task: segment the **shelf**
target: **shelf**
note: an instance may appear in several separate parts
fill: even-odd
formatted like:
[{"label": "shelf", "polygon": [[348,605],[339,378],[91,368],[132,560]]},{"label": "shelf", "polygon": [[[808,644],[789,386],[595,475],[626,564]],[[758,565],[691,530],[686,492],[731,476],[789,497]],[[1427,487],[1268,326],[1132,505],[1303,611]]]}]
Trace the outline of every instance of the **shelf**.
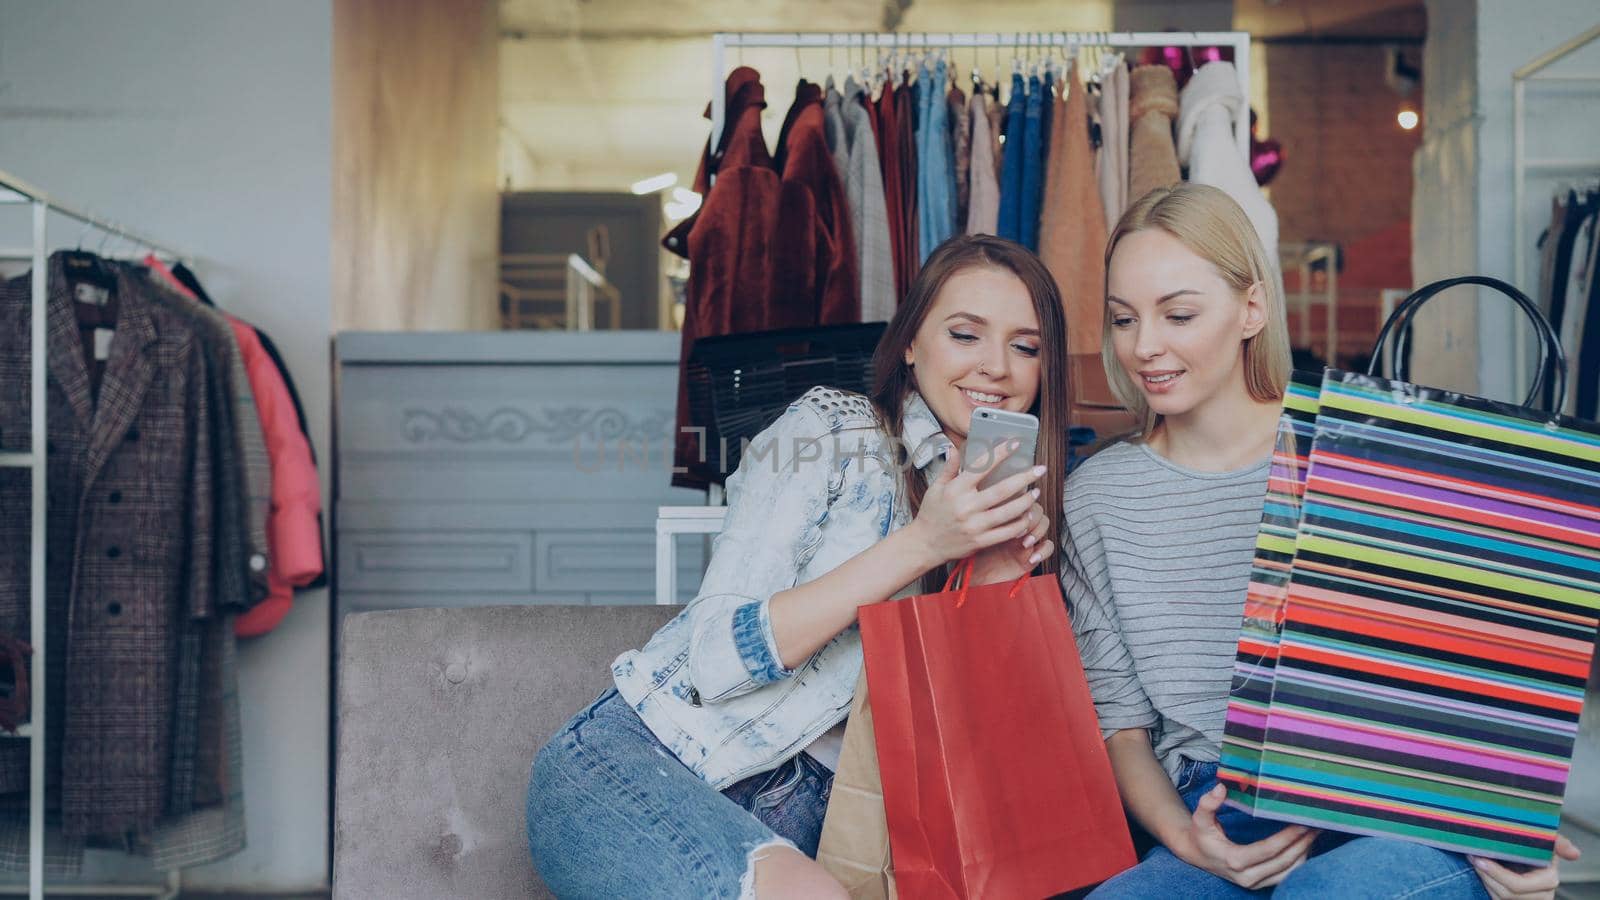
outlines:
[{"label": "shelf", "polygon": [[34,458],[31,453],[19,452],[0,452],[0,468],[30,468],[33,464]]}]

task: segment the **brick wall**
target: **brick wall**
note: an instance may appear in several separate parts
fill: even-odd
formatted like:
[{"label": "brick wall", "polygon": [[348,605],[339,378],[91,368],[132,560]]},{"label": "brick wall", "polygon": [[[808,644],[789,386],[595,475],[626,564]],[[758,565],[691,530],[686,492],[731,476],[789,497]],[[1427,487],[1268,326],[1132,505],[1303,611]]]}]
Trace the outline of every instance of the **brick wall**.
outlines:
[{"label": "brick wall", "polygon": [[[1410,230],[1393,227],[1409,221],[1412,197],[1412,156],[1421,142],[1422,127],[1406,132],[1395,121],[1402,100],[1384,81],[1385,54],[1381,45],[1272,44],[1266,47],[1269,135],[1283,143],[1286,162],[1269,189],[1280,220],[1281,241],[1325,240],[1340,243],[1346,256],[1339,292],[1340,354],[1366,352],[1377,330],[1377,296],[1379,288],[1409,286],[1410,254],[1395,254],[1381,236]],[[1313,335],[1321,335],[1322,314],[1319,308],[1312,315]],[[1420,66],[1420,47],[1408,47],[1407,61]],[[1421,110],[1420,85],[1408,99]],[[1318,336],[1314,346],[1325,346]]]}]

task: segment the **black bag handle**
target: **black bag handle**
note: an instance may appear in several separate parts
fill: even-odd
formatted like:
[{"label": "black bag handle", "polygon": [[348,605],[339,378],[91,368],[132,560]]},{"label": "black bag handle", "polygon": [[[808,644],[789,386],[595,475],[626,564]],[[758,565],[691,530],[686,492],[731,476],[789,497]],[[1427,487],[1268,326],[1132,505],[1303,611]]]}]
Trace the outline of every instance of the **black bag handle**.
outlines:
[{"label": "black bag handle", "polygon": [[[1414,292],[1398,305],[1384,324],[1377,338],[1367,369],[1367,375],[1376,376],[1391,334],[1398,328],[1400,335],[1409,332],[1412,318],[1420,307],[1439,293],[1457,285],[1470,284],[1493,288],[1511,299],[1531,319],[1540,338],[1539,355],[1535,377],[1523,406],[1532,407],[1539,396],[1546,372],[1553,358],[1555,375],[1555,395],[1558,408],[1566,396],[1567,360],[1559,338],[1547,318],[1534,302],[1514,286],[1493,277],[1472,275],[1436,281]],[[1402,361],[1396,361],[1396,380],[1406,380],[1407,373],[1398,370],[1410,368]]]}]

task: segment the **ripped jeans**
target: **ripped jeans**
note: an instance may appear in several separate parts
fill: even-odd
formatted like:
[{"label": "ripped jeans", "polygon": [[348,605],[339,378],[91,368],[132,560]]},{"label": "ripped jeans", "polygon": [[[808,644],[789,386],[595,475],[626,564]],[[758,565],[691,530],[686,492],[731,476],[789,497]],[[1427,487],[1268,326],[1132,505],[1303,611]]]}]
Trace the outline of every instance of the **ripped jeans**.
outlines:
[{"label": "ripped jeans", "polygon": [[680,763],[658,740],[613,688],[580,712],[541,749],[532,766],[526,804],[527,837],[534,866],[553,893],[560,898],[726,898],[753,897],[751,851],[777,845],[789,846],[815,857],[833,774],[803,753],[769,771],[741,780],[720,793]]}]

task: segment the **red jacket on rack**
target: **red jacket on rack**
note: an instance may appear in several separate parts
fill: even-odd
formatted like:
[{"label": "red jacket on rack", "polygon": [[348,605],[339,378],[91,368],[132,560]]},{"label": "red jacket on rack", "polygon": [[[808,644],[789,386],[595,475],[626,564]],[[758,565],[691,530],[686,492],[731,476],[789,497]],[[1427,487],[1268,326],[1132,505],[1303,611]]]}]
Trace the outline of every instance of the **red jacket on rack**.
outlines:
[{"label": "red jacket on rack", "polygon": [[911,280],[908,262],[904,257],[906,217],[905,187],[902,183],[900,153],[900,130],[895,111],[895,88],[892,81],[884,84],[880,97],[876,104],[867,103],[872,115],[879,154],[880,170],[885,192],[885,199],[895,280],[897,304],[904,299]]},{"label": "red jacket on rack", "polygon": [[688,432],[689,420],[685,367],[694,341],[700,337],[768,328],[773,279],[772,256],[778,229],[780,179],[761,130],[760,115],[766,104],[763,86],[755,69],[739,66],[727,77],[725,126],[717,147],[704,153],[694,188],[705,197],[697,213],[669,232],[663,244],[689,259],[691,267],[681,339],[674,468],[691,470],[673,473],[674,486],[705,487],[709,480],[701,465],[701,452],[694,434]]},{"label": "red jacket on rack", "polygon": [[858,264],[845,189],[826,142],[822,91],[817,85],[803,82],[787,120],[779,157],[783,161],[778,237],[774,247],[773,315],[767,327],[775,328],[859,322],[861,318]]},{"label": "red jacket on rack", "polygon": [[274,629],[292,607],[294,588],[308,585],[323,572],[320,521],[320,484],[309,446],[300,428],[286,386],[252,326],[229,316],[255,397],[272,469],[272,502],[268,522],[269,560],[267,597],[235,620],[238,637],[255,637]]},{"label": "red jacket on rack", "polygon": [[[236,619],[235,628],[238,637],[255,637],[275,629],[292,606],[294,588],[309,585],[324,571],[320,517],[320,483],[308,440],[301,428],[287,385],[253,327],[229,314],[228,321],[235,336],[250,385],[271,466],[272,497],[267,526],[270,566],[267,575],[268,596]],[[143,261],[173,289],[200,301],[158,258],[151,255]]]}]

